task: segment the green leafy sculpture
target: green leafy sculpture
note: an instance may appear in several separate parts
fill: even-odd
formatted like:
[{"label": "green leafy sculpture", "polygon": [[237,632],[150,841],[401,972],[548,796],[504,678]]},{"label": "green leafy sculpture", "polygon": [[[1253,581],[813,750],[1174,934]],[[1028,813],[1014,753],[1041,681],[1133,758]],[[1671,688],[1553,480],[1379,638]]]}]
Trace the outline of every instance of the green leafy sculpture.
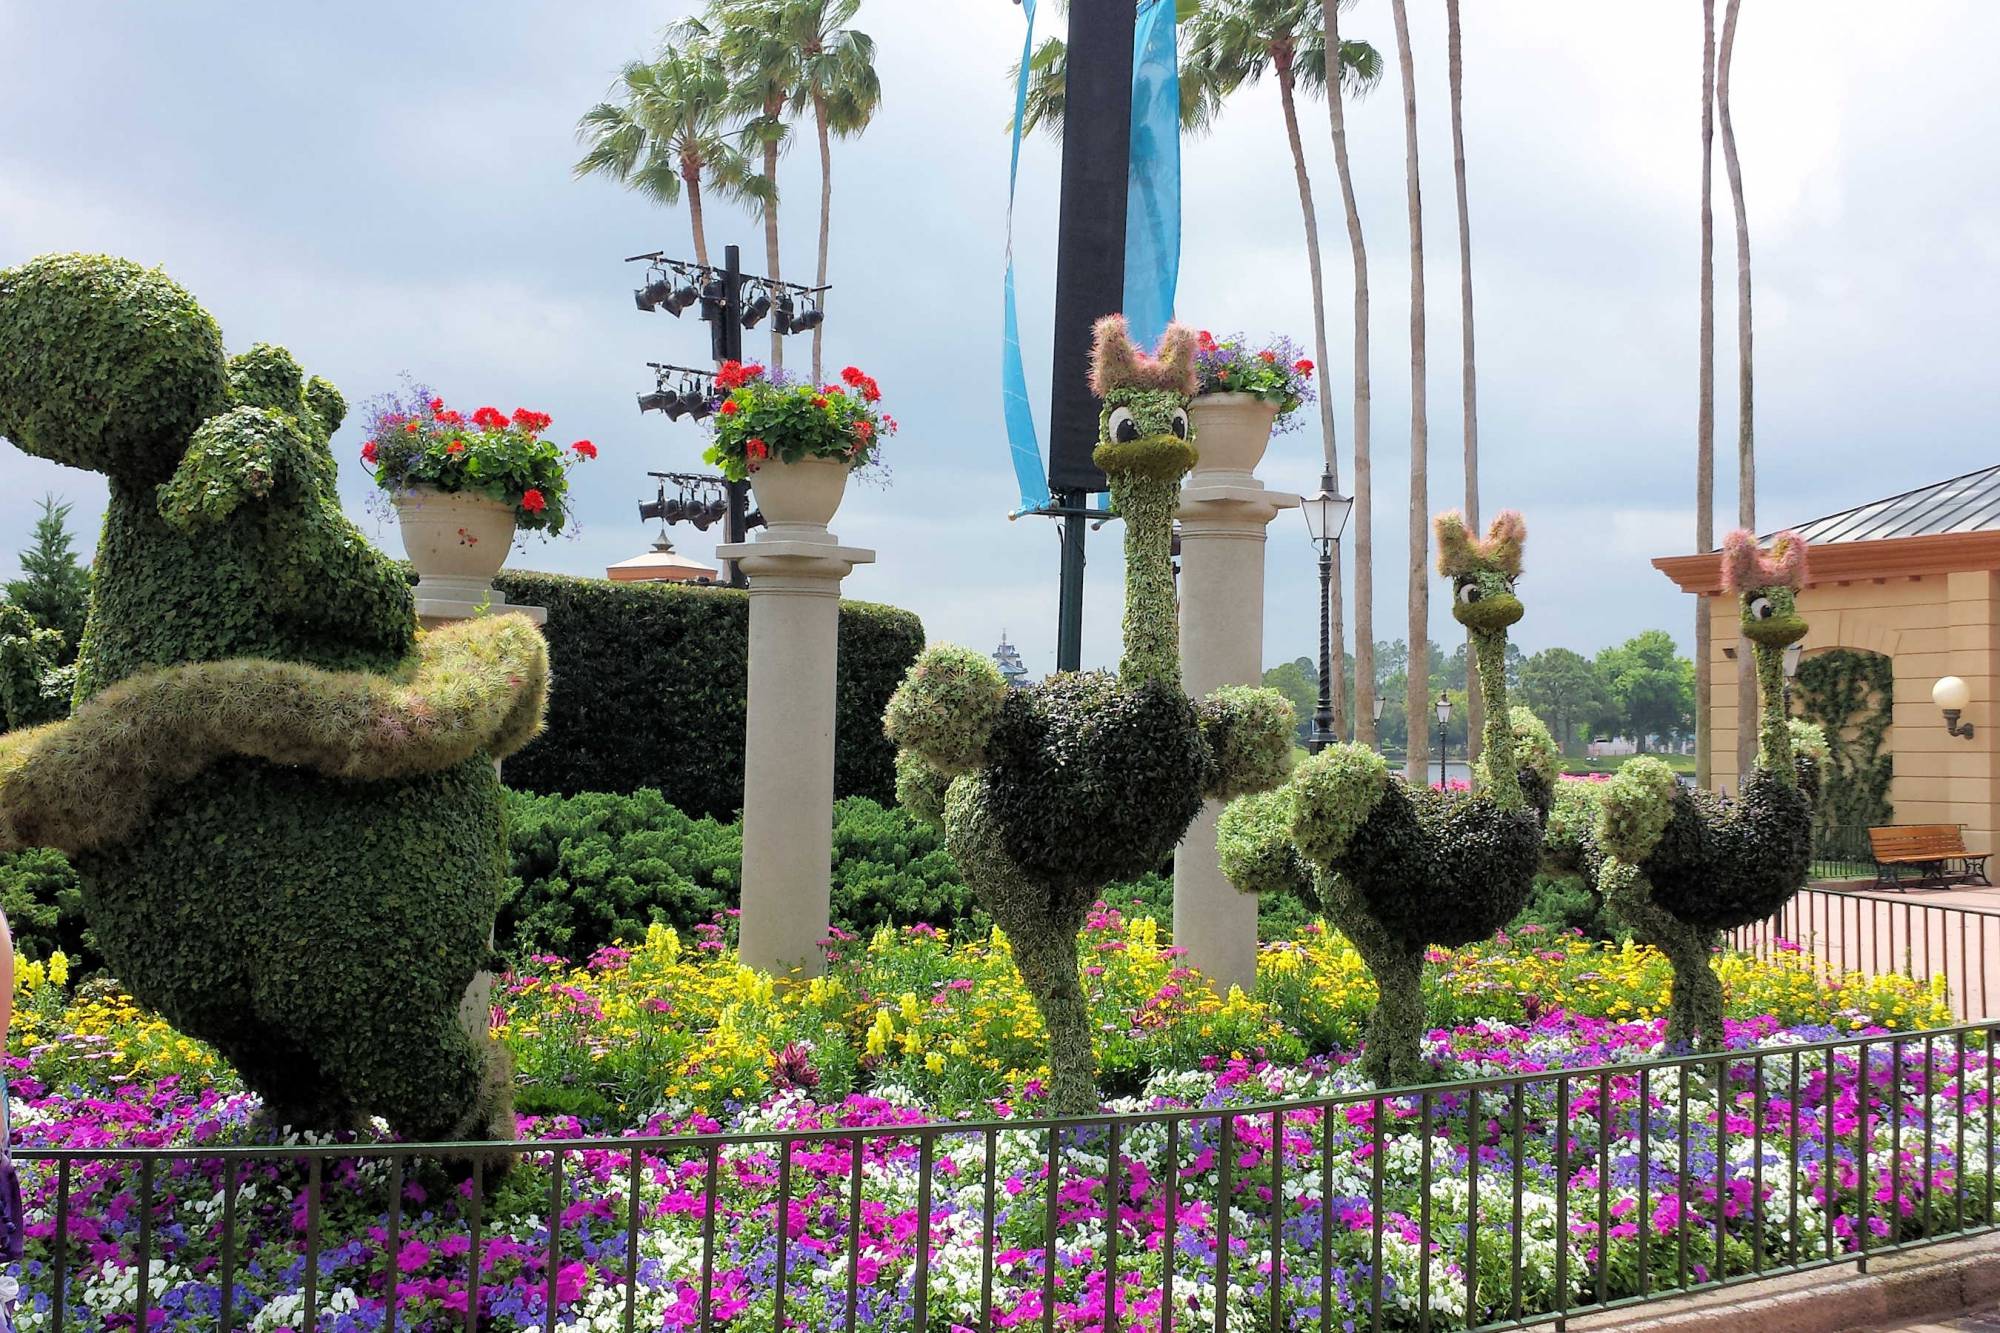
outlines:
[{"label": "green leafy sculpture", "polygon": [[921,655],[887,707],[886,730],[900,748],[898,796],[913,809],[941,814],[950,850],[979,900],[1010,939],[1015,962],[1038,1006],[1050,1039],[1050,1103],[1060,1113],[1097,1110],[1092,1034],[1079,975],[1076,939],[1103,886],[1157,868],[1180,840],[1204,799],[1267,790],[1284,779],[1294,722],[1290,704],[1271,690],[1226,686],[1196,704],[1181,692],[1170,545],[1181,480],[1197,458],[1185,407],[1195,387],[1192,332],[1170,326],[1153,358],[1133,347],[1123,317],[1112,315],[1097,325],[1091,387],[1103,401],[1096,460],[1125,525],[1126,597],[1120,670],[1057,675],[1027,688],[1010,689],[990,660],[962,648],[939,646]]},{"label": "green leafy sculpture", "polygon": [[1540,854],[1541,822],[1555,776],[1555,747],[1531,713],[1509,708],[1504,668],[1508,629],[1524,612],[1513,586],[1520,573],[1525,523],[1509,510],[1496,517],[1484,542],[1473,538],[1456,512],[1436,519],[1440,571],[1454,582],[1453,615],[1470,630],[1488,710],[1478,787],[1469,794],[1440,793],[1393,779],[1383,758],[1364,745],[1332,744],[1298,767],[1286,788],[1231,803],[1217,826],[1224,873],[1245,892],[1298,892],[1316,897],[1333,923],[1353,942],[1377,983],[1378,1000],[1370,1019],[1361,1068],[1379,1087],[1424,1082],[1422,968],[1427,946],[1467,944],[1487,937],[1518,913],[1530,894]]},{"label": "green leafy sculpture", "polygon": [[1812,808],[1825,737],[1815,728],[1789,720],[1783,700],[1782,651],[1808,632],[1795,600],[1806,579],[1807,543],[1794,532],[1780,533],[1766,556],[1752,533],[1738,530],[1726,537],[1722,564],[1724,589],[1739,594],[1742,631],[1755,658],[1760,702],[1758,760],[1732,803],[1681,787],[1663,762],[1644,758],[1629,761],[1602,790],[1591,849],[1600,891],[1617,915],[1669,958],[1674,975],[1666,1040],[1672,1049],[1719,1050],[1724,1037],[1721,980],[1710,964],[1721,931],[1765,919],[1803,887],[1810,868]]},{"label": "green leafy sculpture", "polygon": [[539,729],[546,686],[546,645],[522,617],[502,616],[419,635],[406,576],[341,515],[329,438],[345,412],[339,393],[276,347],[260,345],[227,359],[213,318],[163,273],[108,256],[42,257],[0,275],[0,432],[31,454],[106,474],[110,492],[71,719],[0,737],[0,850],[52,846],[73,857],[99,947],[131,992],[181,1030],[215,1044],[282,1123],[332,1130],[378,1114],[411,1138],[512,1134],[506,1071],[495,1046],[459,1025],[460,999],[491,953],[489,939],[505,867],[496,761]]}]

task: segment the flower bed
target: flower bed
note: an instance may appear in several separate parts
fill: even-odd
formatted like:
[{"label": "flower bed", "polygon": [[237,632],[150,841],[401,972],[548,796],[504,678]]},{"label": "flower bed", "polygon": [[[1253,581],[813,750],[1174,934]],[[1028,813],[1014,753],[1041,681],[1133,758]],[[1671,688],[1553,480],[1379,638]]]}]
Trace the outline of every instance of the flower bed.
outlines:
[{"label": "flower bed", "polygon": [[[1220,1107],[1355,1096],[1361,1085],[1344,1050],[1373,996],[1345,942],[1316,931],[1268,951],[1257,995],[1219,997],[1158,944],[1153,923],[1100,912],[1087,935],[1092,1000],[1118,1112],[1196,1115],[1123,1127],[1114,1182],[1105,1129],[1072,1131],[1058,1147],[1054,1292],[1059,1328],[1101,1328],[1107,1289],[1106,1195],[1118,1202],[1116,1303],[1122,1328],[1157,1329],[1167,1255],[1174,1256],[1176,1328],[1214,1326],[1218,1200],[1229,1198],[1229,1327],[1271,1327],[1273,1234],[1283,1323],[1315,1319],[1323,1275],[1350,1319],[1372,1301],[1378,1242],[1385,1324],[1412,1324],[1425,1289],[1436,1328],[1465,1326],[1469,1253],[1477,1318],[1524,1310],[1640,1289],[1659,1288],[1801,1253],[1805,1258],[1990,1216],[1991,1063],[1982,1040],[1887,1038],[1862,1059],[1853,1045],[1676,1069],[1556,1078],[1549,1072],[1657,1056],[1667,969],[1652,953],[1545,936],[1433,955],[1429,1055],[1455,1078],[1525,1078],[1508,1089],[1456,1089],[1230,1117],[1225,1154]],[[1046,1130],[1008,1125],[1033,1105],[1037,1030],[1001,940],[955,946],[922,927],[839,944],[827,978],[781,987],[734,967],[719,924],[686,945],[666,931],[577,968],[546,959],[502,985],[496,1017],[520,1067],[528,1149],[480,1201],[480,1314],[496,1329],[540,1327],[552,1275],[560,1328],[618,1328],[629,1291],[641,1327],[699,1327],[705,1229],[718,1327],[771,1329],[781,1148],[769,1143],[720,1147],[712,1210],[704,1145],[654,1142],[637,1150],[638,1283],[625,1282],[633,1152],[620,1146],[565,1149],[556,1263],[548,1263],[552,1153],[531,1143],[601,1131],[648,1134],[844,1129],[790,1149],[787,1315],[804,1328],[840,1328],[853,1278],[858,1327],[910,1327],[917,1250],[926,1243],[930,1329],[978,1326],[990,1222],[996,1327],[1040,1320],[1050,1147]],[[305,1232],[315,1232],[321,1328],[378,1329],[393,1265],[401,1328],[462,1326],[467,1302],[471,1185],[434,1160],[407,1164],[396,1235],[387,1230],[389,1165],[359,1146],[324,1163],[321,1206],[309,1220],[301,1165],[276,1159],[245,1168],[237,1198],[236,1311],[254,1329],[301,1327]],[[11,1056],[20,1140],[33,1147],[192,1147],[270,1141],[256,1107],[205,1054],[111,995],[80,997],[30,969]],[[1822,986],[1795,956],[1767,965],[1728,960],[1725,985],[1758,1015],[1731,1023],[1732,1047],[1804,1043],[1949,1021],[1940,991],[1893,979]],[[199,1154],[155,1168],[149,1280],[156,1328],[209,1328],[219,1304],[221,1166]],[[140,1178],[132,1161],[72,1164],[66,1299],[72,1319],[110,1327],[134,1303]],[[55,1208],[53,1170],[30,1164],[26,1311],[47,1311]],[[958,1128],[910,1132],[939,1115],[998,1120],[994,1133]],[[928,1230],[918,1214],[927,1158],[932,1191]]]}]

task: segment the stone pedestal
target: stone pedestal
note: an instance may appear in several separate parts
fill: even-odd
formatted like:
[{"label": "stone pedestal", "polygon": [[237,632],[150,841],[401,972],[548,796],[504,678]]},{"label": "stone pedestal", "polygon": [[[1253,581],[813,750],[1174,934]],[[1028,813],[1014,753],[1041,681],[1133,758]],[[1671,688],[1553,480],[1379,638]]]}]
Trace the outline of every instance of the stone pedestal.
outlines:
[{"label": "stone pedestal", "polygon": [[547,611],[544,607],[511,604],[505,594],[482,579],[460,579],[443,576],[425,576],[414,588],[415,609],[420,623],[425,629],[434,629],[446,624],[481,616],[506,613],[523,615],[538,627],[546,623]]},{"label": "stone pedestal", "polygon": [[[1245,472],[1205,472],[1199,468],[1188,477],[1181,505],[1180,650],[1184,690],[1196,699],[1225,684],[1258,684],[1262,677],[1266,529],[1278,512],[1300,505],[1299,495],[1268,490]],[[1216,849],[1216,825],[1223,803],[1207,800],[1176,851],[1173,942],[1187,950],[1186,961],[1225,992],[1233,984],[1249,992],[1255,981],[1258,946],[1255,897],[1239,892],[1220,871]]]},{"label": "stone pedestal", "polygon": [[821,967],[820,941],[828,934],[836,703],[836,666],[840,584],[855,565],[874,562],[874,551],[843,546],[822,528],[819,537],[795,531],[717,547],[717,559],[737,561],[749,580],[749,670],[743,814],[743,869],[739,956],[746,965],[782,975],[797,966],[814,975]]}]

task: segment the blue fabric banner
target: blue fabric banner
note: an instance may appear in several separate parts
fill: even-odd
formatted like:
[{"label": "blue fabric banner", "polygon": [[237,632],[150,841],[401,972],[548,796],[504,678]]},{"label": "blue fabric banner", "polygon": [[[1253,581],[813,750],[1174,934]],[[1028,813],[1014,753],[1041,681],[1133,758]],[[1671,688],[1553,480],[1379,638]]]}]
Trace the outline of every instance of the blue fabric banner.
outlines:
[{"label": "blue fabric banner", "polygon": [[[1124,279],[1124,310],[1136,341],[1149,348],[1161,336],[1173,315],[1181,239],[1179,97],[1175,0],[1141,0],[1136,21]],[[1021,496],[1020,513],[1049,505],[1051,498],[1033,410],[1029,399],[1020,336],[1012,242],[1012,224],[1034,46],[1035,0],[1021,0],[1026,23],[1016,95],[1008,195],[1006,268],[1003,289],[1002,389],[1004,422]]]}]

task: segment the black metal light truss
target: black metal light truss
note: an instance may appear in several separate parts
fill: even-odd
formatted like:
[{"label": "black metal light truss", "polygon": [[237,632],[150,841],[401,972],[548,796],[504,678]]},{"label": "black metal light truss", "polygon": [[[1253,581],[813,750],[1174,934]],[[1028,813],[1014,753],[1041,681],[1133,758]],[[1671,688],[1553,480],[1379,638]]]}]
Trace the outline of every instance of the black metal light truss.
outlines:
[{"label": "black metal light truss", "polygon": [[[669,472],[648,472],[659,483],[655,500],[638,504],[642,521],[658,521],[665,525],[686,522],[700,531],[727,519],[730,505],[730,483],[721,474]],[[760,511],[751,511],[744,521],[744,531],[765,524]],[[669,499],[668,486],[675,488],[675,495]]]},{"label": "black metal light truss", "polygon": [[[634,291],[635,302],[642,311],[664,310],[678,317],[686,308],[700,303],[702,319],[713,322],[722,318],[729,296],[727,274],[714,266],[669,257],[665,250],[627,257],[627,262],[647,264],[648,282]],[[832,284],[814,286],[771,279],[757,275],[737,274],[739,289],[743,291],[739,311],[742,328],[753,328],[768,316],[779,334],[807,333],[825,322],[824,296]]]}]

